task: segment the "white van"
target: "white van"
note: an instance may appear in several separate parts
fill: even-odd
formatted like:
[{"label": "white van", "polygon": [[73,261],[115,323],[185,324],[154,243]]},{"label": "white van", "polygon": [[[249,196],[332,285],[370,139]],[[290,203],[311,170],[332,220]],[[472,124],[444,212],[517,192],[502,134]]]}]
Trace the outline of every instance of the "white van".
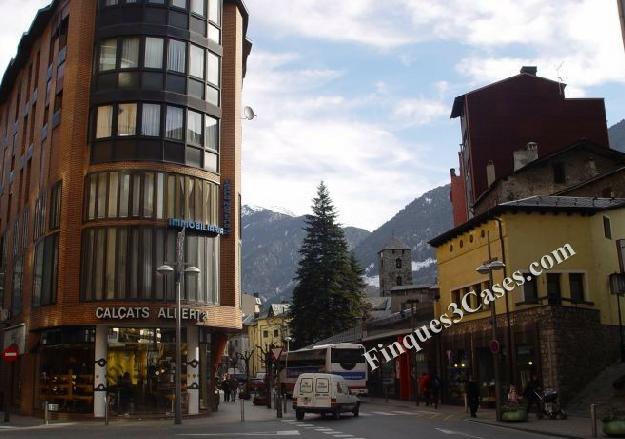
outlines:
[{"label": "white van", "polygon": [[297,420],[303,420],[306,413],[332,414],[335,419],[340,419],[340,414],[344,412],[351,412],[355,416],[359,415],[360,402],[357,396],[351,394],[347,382],[342,376],[323,373],[304,373],[299,376],[295,385],[293,395],[293,407],[295,411]]}]

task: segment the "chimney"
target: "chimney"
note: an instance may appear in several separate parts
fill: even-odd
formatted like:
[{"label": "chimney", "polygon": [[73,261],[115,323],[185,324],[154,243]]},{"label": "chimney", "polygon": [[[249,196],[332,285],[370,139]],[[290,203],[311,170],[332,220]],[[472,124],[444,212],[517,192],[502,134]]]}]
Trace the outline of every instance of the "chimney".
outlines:
[{"label": "chimney", "polygon": [[253,297],[255,298],[259,298],[259,293],[253,293]]},{"label": "chimney", "polygon": [[525,149],[518,150],[513,152],[514,164],[514,171],[521,169],[531,162],[538,158],[538,144],[535,142],[528,142]]},{"label": "chimney", "polygon": [[451,168],[450,171],[450,176],[452,177],[456,177],[456,172],[455,168]]},{"label": "chimney", "polygon": [[487,165],[486,169],[487,175],[487,184],[489,188],[494,182],[496,178],[495,172],[495,168],[494,164],[492,160],[490,160]]},{"label": "chimney", "polygon": [[520,71],[521,74],[528,74],[534,76],[538,75],[537,74],[537,67],[535,66],[523,66]]}]

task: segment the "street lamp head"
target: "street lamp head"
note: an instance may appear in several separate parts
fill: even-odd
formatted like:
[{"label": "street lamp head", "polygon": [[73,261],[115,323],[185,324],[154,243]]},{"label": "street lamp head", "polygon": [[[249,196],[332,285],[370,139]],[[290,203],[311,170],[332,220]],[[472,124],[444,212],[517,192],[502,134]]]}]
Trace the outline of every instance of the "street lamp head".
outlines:
[{"label": "street lamp head", "polygon": [[489,269],[488,265],[483,264],[476,268],[476,271],[480,273],[481,274],[488,274],[490,271],[490,267]]},{"label": "street lamp head", "polygon": [[505,268],[506,266],[503,262],[498,260],[494,260],[488,264],[491,270],[501,270]]},{"label": "street lamp head", "polygon": [[197,275],[202,271],[198,268],[193,266],[194,267],[189,267],[184,270],[185,273],[193,275]]},{"label": "street lamp head", "polygon": [[156,271],[161,274],[166,274],[174,271],[174,268],[168,265],[163,265],[159,267],[158,267]]},{"label": "street lamp head", "polygon": [[285,340],[286,342],[290,342],[292,341],[292,337],[288,336],[286,338],[285,336]]}]

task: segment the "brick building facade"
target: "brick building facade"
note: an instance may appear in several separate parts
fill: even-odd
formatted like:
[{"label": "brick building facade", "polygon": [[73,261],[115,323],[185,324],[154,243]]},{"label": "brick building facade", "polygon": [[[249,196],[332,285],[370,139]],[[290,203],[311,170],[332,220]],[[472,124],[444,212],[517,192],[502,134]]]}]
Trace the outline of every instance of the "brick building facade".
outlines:
[{"label": "brick building facade", "polygon": [[185,411],[191,415],[210,402],[211,370],[223,350],[228,332],[241,328],[240,293],[240,226],[241,88],[251,44],[246,38],[248,13],[239,0],[104,0],[98,1],[56,0],[38,13],[28,33],[24,35],[0,87],[0,307],[9,311],[3,332],[3,343],[18,343],[21,353],[13,374],[3,365],[4,388],[12,388],[11,408],[23,414],[38,413],[44,400],[57,403],[61,411],[89,413],[103,417],[106,392],[116,400],[113,409],[120,413],[169,413],[174,387],[173,341],[175,295],[174,277],[157,273],[158,266],[175,262],[175,219],[188,220],[185,261],[201,270],[198,276],[183,275],[183,343],[186,359],[182,372]]}]

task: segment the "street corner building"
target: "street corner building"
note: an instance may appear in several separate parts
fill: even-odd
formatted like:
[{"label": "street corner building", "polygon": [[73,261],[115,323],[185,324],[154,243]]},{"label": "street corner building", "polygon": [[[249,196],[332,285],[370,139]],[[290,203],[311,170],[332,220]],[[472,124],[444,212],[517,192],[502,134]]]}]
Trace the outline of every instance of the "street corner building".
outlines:
[{"label": "street corner building", "polygon": [[168,414],[172,411],[175,383],[175,275],[158,273],[157,267],[176,264],[176,233],[185,226],[184,261],[200,271],[181,276],[183,413],[194,414],[211,402],[214,367],[218,363],[229,333],[241,329],[240,284],[241,91],[251,44],[246,38],[248,13],[241,0],[56,0],[38,12],[29,30],[25,33],[0,85],[0,296],[3,348],[16,344],[21,352],[17,363],[1,365],[2,386],[13,411],[28,415],[40,413],[46,401],[63,413],[104,417],[107,394],[114,414]]}]

